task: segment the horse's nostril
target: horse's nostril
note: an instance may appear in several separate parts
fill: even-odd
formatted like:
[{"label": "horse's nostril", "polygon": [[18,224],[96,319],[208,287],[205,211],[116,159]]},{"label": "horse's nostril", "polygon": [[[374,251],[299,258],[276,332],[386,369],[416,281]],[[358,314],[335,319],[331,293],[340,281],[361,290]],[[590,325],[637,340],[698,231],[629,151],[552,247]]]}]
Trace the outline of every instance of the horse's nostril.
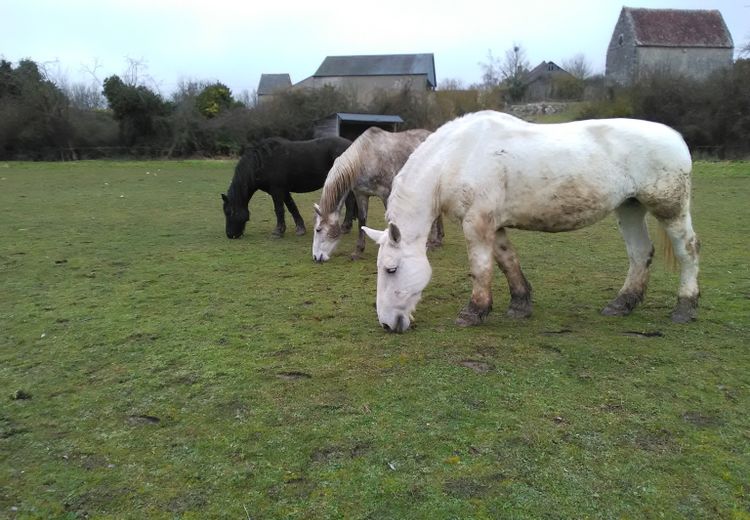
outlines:
[{"label": "horse's nostril", "polygon": [[400,333],[404,331],[404,317],[400,314],[397,318],[396,324],[395,331]]},{"label": "horse's nostril", "polygon": [[391,327],[386,323],[382,323],[382,327],[387,331],[389,332],[391,331]]}]

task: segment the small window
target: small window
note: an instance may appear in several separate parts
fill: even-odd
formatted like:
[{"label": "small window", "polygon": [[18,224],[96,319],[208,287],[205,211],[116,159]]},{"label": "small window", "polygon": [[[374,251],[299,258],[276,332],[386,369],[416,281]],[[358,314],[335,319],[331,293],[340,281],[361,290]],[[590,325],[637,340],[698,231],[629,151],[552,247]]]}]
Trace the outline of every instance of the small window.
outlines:
[{"label": "small window", "polygon": [[551,63],[549,63],[548,66],[548,71],[554,71],[555,69],[555,65]]},{"label": "small window", "polygon": [[618,40],[619,45],[622,46],[624,43],[624,36],[621,34],[620,33]]}]

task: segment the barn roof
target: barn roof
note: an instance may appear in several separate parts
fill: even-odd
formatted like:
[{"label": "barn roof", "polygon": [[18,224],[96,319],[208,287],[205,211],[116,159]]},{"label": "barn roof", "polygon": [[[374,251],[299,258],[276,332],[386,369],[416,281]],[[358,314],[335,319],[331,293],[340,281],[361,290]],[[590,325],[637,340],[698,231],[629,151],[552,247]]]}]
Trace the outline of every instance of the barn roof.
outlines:
[{"label": "barn roof", "polygon": [[404,122],[400,116],[396,115],[365,114],[348,113],[337,113],[334,115],[342,121],[351,122],[374,123],[397,123],[399,124]]},{"label": "barn roof", "polygon": [[265,95],[274,93],[274,92],[291,86],[290,74],[261,74],[257,93],[260,95]]},{"label": "barn roof", "polygon": [[733,40],[721,14],[718,10],[647,9],[623,7],[621,16],[626,15],[630,17],[635,35],[636,44],[643,46],[733,48]]},{"label": "barn roof", "polygon": [[426,75],[429,83],[434,87],[436,83],[434,60],[434,55],[430,53],[424,54],[376,55],[344,56],[327,56],[314,75],[318,77],[343,76],[371,76],[394,75]]}]

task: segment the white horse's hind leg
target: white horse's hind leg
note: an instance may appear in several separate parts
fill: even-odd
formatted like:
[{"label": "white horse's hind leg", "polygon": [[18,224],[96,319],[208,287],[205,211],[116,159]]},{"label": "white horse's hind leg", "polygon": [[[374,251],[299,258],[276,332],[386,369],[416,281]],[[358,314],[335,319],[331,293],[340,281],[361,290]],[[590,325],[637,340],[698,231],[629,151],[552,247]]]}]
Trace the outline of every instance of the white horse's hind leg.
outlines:
[{"label": "white horse's hind leg", "polygon": [[700,293],[697,279],[699,270],[699,256],[700,244],[693,229],[689,212],[686,208],[682,215],[669,221],[663,222],[666,231],[672,243],[675,255],[679,261],[681,273],[677,304],[671,315],[673,321],[679,323],[686,323],[696,319],[697,315],[698,301]]},{"label": "white horse's hind leg", "polygon": [[602,310],[602,314],[610,316],[622,316],[630,314],[635,307],[643,300],[649,277],[649,268],[654,251],[652,243],[649,237],[645,220],[646,209],[641,203],[634,199],[629,199],[615,210],[618,220],[618,225],[625,243],[629,260],[629,270],[624,284],[616,297]]},{"label": "white horse's hind leg", "polygon": [[496,232],[493,252],[496,262],[506,277],[508,284],[511,298],[507,316],[514,318],[525,318],[530,316],[532,312],[532,308],[531,293],[532,289],[530,284],[525,277],[521,269],[519,260],[515,251],[507,236],[505,229],[500,229]]}]

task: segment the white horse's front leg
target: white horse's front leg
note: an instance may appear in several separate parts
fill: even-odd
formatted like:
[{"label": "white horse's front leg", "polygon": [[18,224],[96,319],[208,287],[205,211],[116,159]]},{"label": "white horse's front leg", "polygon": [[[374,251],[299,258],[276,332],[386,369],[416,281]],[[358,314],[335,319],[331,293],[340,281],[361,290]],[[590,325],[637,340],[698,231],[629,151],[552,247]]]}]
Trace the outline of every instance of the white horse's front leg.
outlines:
[{"label": "white horse's front leg", "polygon": [[471,298],[467,305],[460,311],[455,323],[460,326],[471,326],[481,324],[492,309],[491,283],[493,275],[493,252],[494,230],[488,222],[473,222],[467,219],[463,223],[464,234],[467,242],[467,248],[470,266],[470,274],[473,284]]}]

